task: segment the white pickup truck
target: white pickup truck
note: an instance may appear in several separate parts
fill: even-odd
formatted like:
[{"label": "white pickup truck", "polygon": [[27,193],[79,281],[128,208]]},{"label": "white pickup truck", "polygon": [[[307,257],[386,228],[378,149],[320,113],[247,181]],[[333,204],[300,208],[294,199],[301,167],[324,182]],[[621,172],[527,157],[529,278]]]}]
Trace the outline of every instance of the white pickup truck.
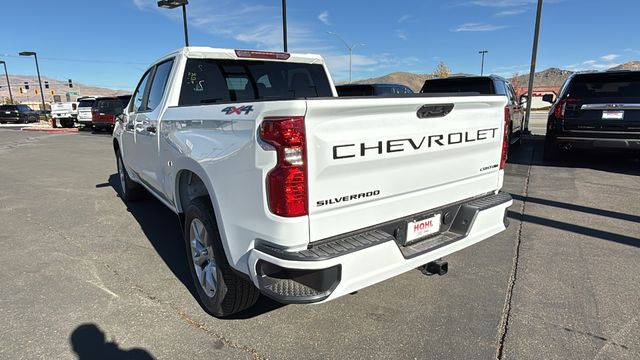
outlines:
[{"label": "white pickup truck", "polygon": [[425,271],[445,273],[447,264],[437,260],[486,239],[506,229],[505,211],[513,203],[509,195],[501,192],[507,146],[505,139],[505,107],[508,100],[503,96],[441,96],[429,94],[339,98],[322,58],[318,55],[187,47],[160,58],[143,76],[124,115],[119,116],[112,138],[124,202],[138,199],[147,190],[178,215],[184,230],[185,250],[201,306],[212,315],[224,317],[254,305],[260,293],[283,303],[313,303],[331,300],[427,264]]},{"label": "white pickup truck", "polygon": [[58,102],[56,103],[51,103],[51,117],[55,122],[56,128],[59,124],[62,127],[69,128],[74,126],[77,118],[78,112],[78,102]]}]

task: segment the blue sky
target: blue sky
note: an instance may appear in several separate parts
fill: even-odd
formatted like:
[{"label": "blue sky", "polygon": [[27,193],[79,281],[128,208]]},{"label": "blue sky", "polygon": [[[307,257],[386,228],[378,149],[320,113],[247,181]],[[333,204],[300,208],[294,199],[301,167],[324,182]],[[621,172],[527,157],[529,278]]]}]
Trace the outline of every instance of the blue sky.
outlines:
[{"label": "blue sky", "polygon": [[[515,72],[527,73],[530,59],[536,0],[404,0],[400,1],[358,0],[288,0],[289,50],[293,52],[314,52],[324,56],[336,81],[348,80],[348,56],[344,43],[326,32],[338,32],[347,42],[367,44],[354,49],[353,66],[354,79],[371,77],[395,71],[431,72],[441,60],[456,72],[477,73],[480,67],[479,49],[488,49],[485,72],[509,76]],[[18,51],[38,51],[42,75],[58,79],[71,78],[81,83],[124,89],[132,88],[150,62],[183,44],[181,11],[156,8],[156,0],[69,0],[63,1],[22,0],[2,2],[1,8],[4,15],[0,25],[0,59],[6,60],[11,74],[35,74],[33,59],[16,56]],[[636,18],[640,10],[640,0],[545,0],[538,63],[538,70],[554,66],[573,70],[604,69],[631,60],[640,59],[640,42]],[[282,46],[280,0],[191,0],[188,9],[191,44],[218,47],[267,49],[280,50]]]}]

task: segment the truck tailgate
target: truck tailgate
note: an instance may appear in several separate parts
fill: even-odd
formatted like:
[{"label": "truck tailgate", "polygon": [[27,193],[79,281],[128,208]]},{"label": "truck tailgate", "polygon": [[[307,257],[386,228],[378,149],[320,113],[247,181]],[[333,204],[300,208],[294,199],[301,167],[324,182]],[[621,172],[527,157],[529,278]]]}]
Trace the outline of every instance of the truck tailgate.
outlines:
[{"label": "truck tailgate", "polygon": [[441,97],[413,96],[388,98],[353,98],[308,100],[305,121],[307,141],[310,241],[316,241],[335,235],[354,231],[495,191],[501,186],[503,173],[499,168],[504,130],[504,109],[507,98],[500,96],[485,96]]}]

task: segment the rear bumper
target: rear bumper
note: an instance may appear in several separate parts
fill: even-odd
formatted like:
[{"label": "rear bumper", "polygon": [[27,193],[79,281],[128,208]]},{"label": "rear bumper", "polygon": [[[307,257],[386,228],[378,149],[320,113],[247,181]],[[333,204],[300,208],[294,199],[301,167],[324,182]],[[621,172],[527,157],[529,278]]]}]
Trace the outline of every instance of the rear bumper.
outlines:
[{"label": "rear bumper", "polygon": [[640,139],[629,138],[593,137],[560,136],[557,136],[555,141],[558,147],[563,148],[592,149],[609,149],[614,150],[619,149],[640,150]]},{"label": "rear bumper", "polygon": [[19,117],[0,117],[0,121],[5,122],[20,122],[24,120]]},{"label": "rear bumper", "polygon": [[[249,267],[254,284],[267,296],[284,303],[308,303],[328,301],[350,293],[398,275],[463,249],[488,238],[506,229],[507,223],[505,216],[506,210],[512,203],[511,195],[499,193],[452,205],[414,216],[396,220],[386,224],[318,242],[306,250],[298,252],[288,252],[265,243],[259,245],[249,253]],[[400,245],[403,235],[400,230],[407,220],[438,212],[443,214],[442,233],[408,245]],[[448,212],[453,212],[448,217],[443,215]]]}]

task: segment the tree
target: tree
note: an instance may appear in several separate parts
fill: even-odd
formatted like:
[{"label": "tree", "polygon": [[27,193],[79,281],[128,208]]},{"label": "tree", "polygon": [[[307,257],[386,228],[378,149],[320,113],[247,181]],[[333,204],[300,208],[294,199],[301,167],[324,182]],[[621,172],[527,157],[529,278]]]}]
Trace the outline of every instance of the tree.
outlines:
[{"label": "tree", "polygon": [[433,76],[437,78],[445,78],[450,76],[451,74],[451,70],[447,67],[445,63],[441,61],[436,68],[433,73]]}]

